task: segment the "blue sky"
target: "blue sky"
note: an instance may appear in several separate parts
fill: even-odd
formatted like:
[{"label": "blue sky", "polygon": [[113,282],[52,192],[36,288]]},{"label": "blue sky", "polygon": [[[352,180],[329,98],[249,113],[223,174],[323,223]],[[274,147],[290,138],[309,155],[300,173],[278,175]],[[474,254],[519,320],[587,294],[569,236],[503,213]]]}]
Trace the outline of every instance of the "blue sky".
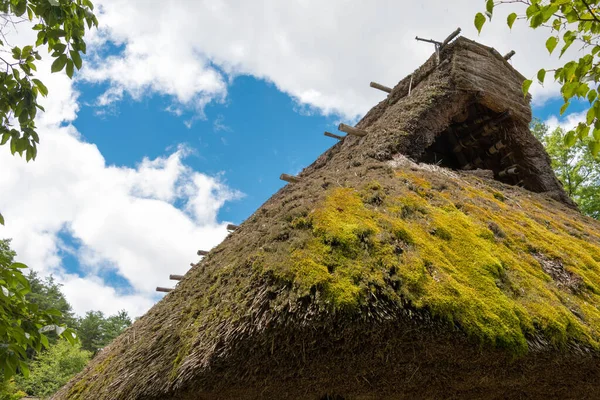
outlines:
[{"label": "blue sky", "polygon": [[[99,116],[97,106],[83,106],[74,124],[84,135],[85,139],[97,145],[108,163],[133,167],[144,157],[154,158],[163,155],[167,149],[175,147],[183,142],[195,151],[187,160],[188,166],[212,175],[223,172],[227,184],[245,193],[243,198],[221,209],[218,215],[219,219],[239,223],[245,219],[285,183],[278,179],[282,172],[294,174],[311,163],[335,141],[322,135],[325,130],[334,131],[341,117],[333,115],[325,117],[317,112],[301,111],[297,103],[288,95],[280,91],[271,83],[248,76],[239,76],[230,84],[227,102],[207,105],[204,119],[196,119],[189,128],[183,122],[195,116],[191,111],[178,116],[165,110],[171,105],[169,97],[154,95],[141,101],[125,98],[114,112]],[[78,87],[81,92],[81,103],[92,104],[103,89],[91,84],[83,84]]]},{"label": "blue sky", "polygon": [[[37,123],[42,141],[37,161],[28,164],[0,150],[0,209],[8,221],[0,230],[0,237],[11,237],[20,259],[42,274],[55,274],[77,314],[93,309],[113,313],[124,308],[134,315],[140,315],[162,296],[154,291],[155,286],[172,286],[168,274],[186,272],[198,249],[209,249],[225,238],[227,222],[241,223],[285,183],[277,179],[281,173],[297,174],[336,141],[322,135],[325,130],[335,132],[338,122],[354,123],[385,96],[367,85],[372,80],[392,87],[430,56],[433,46],[413,40],[416,35],[441,40],[460,25],[464,35],[496,48],[502,53],[517,50],[511,62],[527,77],[533,77],[541,66],[552,68],[560,63],[545,51],[546,35],[517,24],[510,32],[502,22],[511,8],[497,10],[498,23],[487,24],[479,37],[471,20],[482,4],[469,0],[451,2],[432,0],[407,4],[385,0],[369,3],[334,0],[324,3],[314,0],[238,2],[230,1],[208,2],[141,0],[96,0],[101,29],[88,34],[88,54],[74,82],[62,74],[50,74],[48,57],[38,65],[39,76],[51,90]],[[532,85],[535,115],[553,126],[569,126],[582,119],[583,104],[573,105],[565,117],[556,117],[561,104],[556,83],[549,82],[544,86]],[[25,44],[32,39],[23,28],[11,40]],[[575,48],[566,57],[578,56]]]}]

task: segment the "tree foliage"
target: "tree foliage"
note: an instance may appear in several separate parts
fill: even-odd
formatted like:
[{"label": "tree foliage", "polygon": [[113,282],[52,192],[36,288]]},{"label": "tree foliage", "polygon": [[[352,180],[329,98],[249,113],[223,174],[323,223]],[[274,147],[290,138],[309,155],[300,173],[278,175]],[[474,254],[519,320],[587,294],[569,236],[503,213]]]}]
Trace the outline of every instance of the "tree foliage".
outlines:
[{"label": "tree foliage", "polygon": [[79,344],[72,345],[62,339],[45,351],[39,354],[31,364],[31,372],[28,378],[19,375],[16,379],[17,387],[31,396],[42,397],[46,397],[53,394],[76,374],[82,370],[90,359],[92,354],[88,351],[81,349]]},{"label": "tree foliage", "polygon": [[580,141],[571,147],[564,146],[564,141],[567,134],[563,129],[557,128],[550,132],[548,126],[537,120],[532,125],[532,132],[545,146],[551,160],[554,171],[563,184],[565,190],[578,204],[582,212],[596,219],[600,219],[600,156],[594,156],[584,141]]},{"label": "tree foliage", "polygon": [[35,63],[43,58],[37,48],[45,47],[54,60],[51,67],[52,73],[66,69],[67,76],[72,77],[75,68],[80,69],[82,65],[81,54],[86,52],[86,45],[83,39],[86,28],[97,26],[98,22],[93,13],[93,5],[90,0],[0,0],[0,18],[4,20],[5,29],[16,22],[29,21],[37,34],[37,42],[21,47],[9,45],[3,29],[0,50],[11,50],[0,58],[0,133],[0,145],[10,144],[11,154],[25,155],[27,162],[36,157],[39,138],[34,121],[38,109],[43,110],[38,101],[38,95],[46,96],[48,92],[46,86],[33,76],[37,68]]},{"label": "tree foliage", "polygon": [[[89,0],[0,0],[0,146],[8,144],[12,155],[18,154],[25,157],[27,161],[34,160],[37,155],[37,146],[40,140],[35,123],[35,119],[38,110],[44,110],[38,101],[38,96],[47,96],[48,90],[44,83],[34,76],[37,69],[36,63],[43,58],[39,48],[46,50],[54,60],[51,66],[51,72],[58,72],[64,69],[69,77],[73,76],[75,67],[79,70],[82,66],[82,54],[86,54],[86,44],[84,40],[85,30],[98,25],[97,19],[93,12],[93,3]],[[20,47],[11,45],[7,39],[6,32],[20,22],[28,23],[37,34],[36,42]],[[4,225],[4,217],[0,212],[0,225]]]},{"label": "tree foliage", "polygon": [[36,305],[43,311],[50,309],[58,310],[62,315],[58,320],[60,324],[76,329],[77,325],[77,320],[73,313],[72,308],[61,290],[62,285],[58,283],[52,275],[42,278],[34,271],[30,271],[26,278],[30,282],[31,291],[26,296],[27,300]]},{"label": "tree foliage", "polygon": [[[567,146],[574,146],[578,141],[587,145],[593,157],[600,152],[600,105],[598,87],[600,80],[600,0],[486,0],[486,13],[476,13],[475,26],[480,32],[487,19],[491,20],[495,9],[498,5],[513,4],[521,4],[524,14],[511,13],[506,21],[510,29],[517,20],[525,20],[532,29],[547,29],[549,33],[545,46],[551,55],[558,49],[560,58],[574,44],[580,46],[583,56],[576,60],[565,62],[562,67],[555,69],[539,69],[536,78],[540,84],[544,83],[548,72],[553,72],[555,80],[561,84],[561,92],[564,102],[560,110],[561,116],[573,101],[580,100],[589,102],[586,121],[578,124],[576,128],[565,133],[563,140]],[[534,79],[528,79],[523,82],[523,93],[527,94]]]},{"label": "tree foliage", "polygon": [[109,317],[105,317],[103,313],[99,311],[88,311],[85,316],[79,320],[78,333],[83,349],[90,351],[94,354],[114,340],[124,329],[131,325],[132,321],[126,311],[123,310],[118,313]]},{"label": "tree foliage", "polygon": [[38,352],[49,346],[48,338],[45,334],[49,332],[54,332],[75,343],[75,335],[73,330],[62,327],[57,323],[61,313],[56,310],[48,309],[43,311],[35,304],[28,301],[26,297],[31,290],[30,285],[22,271],[26,266],[20,263],[14,262],[15,252],[10,250],[10,240],[0,240],[0,368],[5,380],[10,379],[19,369],[26,377],[29,373],[27,350],[32,349]]}]

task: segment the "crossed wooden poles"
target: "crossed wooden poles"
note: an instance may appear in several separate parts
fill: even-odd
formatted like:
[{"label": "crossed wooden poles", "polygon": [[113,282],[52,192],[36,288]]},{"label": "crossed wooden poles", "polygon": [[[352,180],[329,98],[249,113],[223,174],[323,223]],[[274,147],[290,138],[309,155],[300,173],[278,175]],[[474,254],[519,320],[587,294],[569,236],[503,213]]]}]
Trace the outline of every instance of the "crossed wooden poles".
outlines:
[{"label": "crossed wooden poles", "polygon": [[[341,141],[347,136],[365,137],[369,133],[365,130],[342,123],[338,125],[338,131],[346,133],[346,136],[338,135],[327,131],[323,132],[325,136],[336,139]],[[434,44],[435,46],[437,61],[438,65],[440,62],[440,51],[461,33],[461,27],[452,32],[443,42],[436,41],[431,39],[424,39],[417,36],[416,40]],[[289,183],[297,183],[301,181],[300,177],[283,173],[280,175],[280,179]],[[515,175],[519,173],[518,165],[513,165],[500,172],[500,176]],[[374,82],[370,82],[370,87],[377,89],[389,94],[394,90],[384,85]],[[493,154],[505,146],[501,141],[488,150]],[[172,274],[168,276],[170,280],[180,281],[184,279],[184,275]],[[155,291],[168,293],[174,290],[173,288],[157,287]],[[228,224],[226,229],[230,232],[237,230],[240,226]],[[514,50],[506,54],[503,58],[508,61],[515,54]],[[198,250],[197,254],[203,257],[208,255],[210,251]],[[191,263],[192,268],[197,264]]]}]

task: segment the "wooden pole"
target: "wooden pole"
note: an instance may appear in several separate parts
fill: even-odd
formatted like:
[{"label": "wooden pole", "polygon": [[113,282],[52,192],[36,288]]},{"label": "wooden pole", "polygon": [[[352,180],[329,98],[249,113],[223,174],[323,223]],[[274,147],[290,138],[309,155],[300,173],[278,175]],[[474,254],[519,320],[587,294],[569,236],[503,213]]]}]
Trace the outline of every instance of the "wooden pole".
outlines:
[{"label": "wooden pole", "polygon": [[324,134],[325,136],[329,137],[339,140],[341,140],[345,138],[342,136],[336,135],[332,133],[325,131]]},{"label": "wooden pole", "polygon": [[300,177],[299,179],[298,177],[286,174],[281,174],[280,177],[280,179],[289,183],[296,183],[300,181]]},{"label": "wooden pole", "polygon": [[518,165],[514,165],[510,167],[509,167],[504,170],[499,172],[499,176],[502,177],[514,175],[518,175],[520,171],[519,170]]},{"label": "wooden pole", "polygon": [[453,32],[444,40],[440,46],[440,48],[442,48],[447,45],[451,41],[461,33],[461,28],[459,27]]},{"label": "wooden pole", "polygon": [[232,224],[228,224],[226,228],[226,229],[230,231],[234,231],[238,229],[239,227],[239,226]]},{"label": "wooden pole", "polygon": [[508,61],[509,60],[517,53],[513,50],[510,51],[510,52],[505,55],[504,54],[504,59]]},{"label": "wooden pole", "polygon": [[339,130],[346,133],[350,135],[356,136],[363,137],[367,135],[367,132],[363,130],[356,128],[350,126],[342,123],[338,125],[338,130]]},{"label": "wooden pole", "polygon": [[505,147],[505,146],[502,141],[498,141],[498,142],[489,148],[488,153],[491,155],[498,153],[499,151],[500,150]]},{"label": "wooden pole", "polygon": [[417,36],[416,35],[415,40],[419,41],[428,42],[426,43],[431,43],[437,46],[441,45],[443,43],[433,40],[434,39],[429,39],[421,38]]},{"label": "wooden pole", "polygon": [[171,274],[170,276],[169,274],[169,279],[171,280],[175,280],[180,281],[185,277],[182,275]]},{"label": "wooden pole", "polygon": [[385,92],[390,93],[392,92],[392,88],[379,84],[375,82],[370,82],[370,87],[380,90]]},{"label": "wooden pole", "polygon": [[170,288],[158,287],[156,289],[157,292],[163,292],[168,293],[174,290],[175,289]]},{"label": "wooden pole", "polygon": [[205,256],[209,254],[209,251],[202,250],[198,250],[197,253],[198,256]]}]

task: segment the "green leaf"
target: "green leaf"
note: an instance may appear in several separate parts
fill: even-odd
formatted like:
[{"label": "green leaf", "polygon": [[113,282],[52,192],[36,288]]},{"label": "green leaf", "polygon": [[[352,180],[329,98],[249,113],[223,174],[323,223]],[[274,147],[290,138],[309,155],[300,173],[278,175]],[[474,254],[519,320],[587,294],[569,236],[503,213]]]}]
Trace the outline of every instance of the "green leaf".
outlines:
[{"label": "green leaf", "polygon": [[543,85],[546,74],[546,70],[544,69],[540,69],[537,74],[537,78],[541,85],[542,83]]},{"label": "green leaf", "polygon": [[596,157],[600,152],[600,141],[591,141],[588,143],[588,147],[593,156]]},{"label": "green leaf", "polygon": [[576,129],[576,132],[577,136],[580,140],[584,140],[589,135],[590,127],[587,125],[583,123],[579,123]]},{"label": "green leaf", "polygon": [[0,225],[4,225],[5,223],[5,221],[3,216],[0,212]]},{"label": "green leaf", "polygon": [[546,47],[548,50],[551,55],[558,43],[558,38],[553,36],[550,36],[546,42]]},{"label": "green leaf", "polygon": [[596,129],[596,127],[593,131],[593,137],[595,141],[600,141],[600,129]]},{"label": "green leaf", "polygon": [[594,121],[596,117],[596,111],[594,107],[590,107],[586,115],[586,123],[589,125],[591,125]]},{"label": "green leaf", "polygon": [[70,54],[75,66],[78,70],[82,68],[82,60],[80,55],[78,51],[72,50],[71,49]]},{"label": "green leaf", "polygon": [[572,31],[566,31],[563,37],[565,44],[561,50],[560,58],[561,57],[571,45],[573,43],[577,36],[576,32]]},{"label": "green leaf", "polygon": [[529,89],[533,81],[528,79],[524,81],[522,85],[522,89],[524,96],[527,96],[528,92],[529,94]]},{"label": "green leaf", "polygon": [[571,147],[576,143],[577,139],[575,131],[572,130],[568,132],[567,133],[564,138],[564,142],[567,147]]},{"label": "green leaf", "polygon": [[72,78],[74,73],[74,62],[70,59],[67,60],[66,69],[66,73],[69,78]]},{"label": "green leaf", "polygon": [[16,263],[12,263],[11,266],[12,268],[23,269],[27,269],[28,267],[28,266],[24,264],[19,262],[14,262]]},{"label": "green leaf", "polygon": [[597,97],[597,91],[593,89],[588,92],[587,98],[591,105],[596,99]]},{"label": "green leaf", "polygon": [[46,86],[38,79],[33,78],[32,81],[36,86],[40,92],[44,97],[48,95],[48,90]]},{"label": "green leaf", "polygon": [[66,44],[60,43],[56,43],[50,48],[56,52],[60,53],[64,53],[64,52],[66,49]]},{"label": "green leaf", "polygon": [[486,11],[490,17],[490,20],[493,13],[494,5],[494,0],[487,0],[486,3]]},{"label": "green leaf", "polygon": [[517,17],[517,14],[513,12],[514,13],[509,14],[507,18],[507,23],[510,29],[512,29],[512,27]]},{"label": "green leaf", "polygon": [[55,60],[52,64],[51,68],[51,72],[58,72],[62,70],[65,66],[68,60],[67,56],[63,54]]},{"label": "green leaf", "polygon": [[15,5],[13,1],[12,10],[15,14],[18,17],[22,16],[26,11],[27,1],[25,0],[19,0]]},{"label": "green leaf", "polygon": [[570,104],[569,102],[565,102],[561,108],[560,111],[560,115],[563,115],[569,106]]},{"label": "green leaf", "polygon": [[477,13],[475,17],[474,23],[476,28],[478,31],[478,33],[480,33],[483,26],[486,21],[486,20],[485,16],[481,13]]},{"label": "green leaf", "polygon": [[30,371],[28,366],[26,362],[21,361],[19,364],[19,368],[25,379],[28,379],[30,374]]}]

